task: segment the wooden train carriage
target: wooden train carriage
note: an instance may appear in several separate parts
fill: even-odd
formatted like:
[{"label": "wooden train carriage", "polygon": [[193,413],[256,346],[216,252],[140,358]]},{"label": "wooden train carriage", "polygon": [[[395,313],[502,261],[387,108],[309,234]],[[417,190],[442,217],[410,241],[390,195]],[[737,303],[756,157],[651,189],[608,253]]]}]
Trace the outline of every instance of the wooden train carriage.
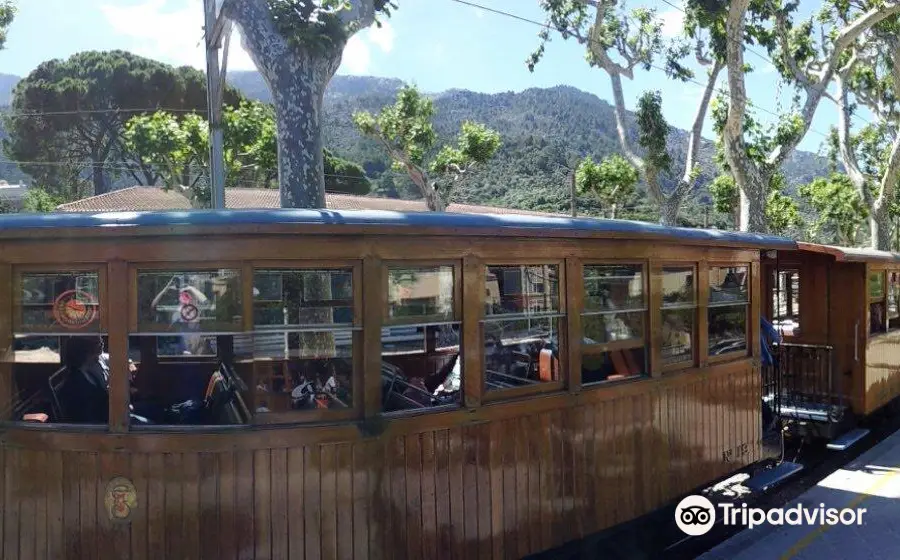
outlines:
[{"label": "wooden train carriage", "polygon": [[769,318],[785,339],[776,355],[780,358],[781,416],[806,421],[824,430],[826,437],[835,437],[900,395],[900,313],[897,299],[900,294],[900,255],[882,251],[799,243],[796,250],[781,250],[763,257],[763,286],[767,296],[762,306],[764,317]]},{"label": "wooden train carriage", "polygon": [[2,558],[484,558],[517,557],[557,546],[632,519],[762,457],[759,340],[760,249],[791,249],[793,242],[764,236],[581,219],[283,210],[80,215],[11,216],[0,218],[0,392],[6,416],[0,437],[0,529]]}]

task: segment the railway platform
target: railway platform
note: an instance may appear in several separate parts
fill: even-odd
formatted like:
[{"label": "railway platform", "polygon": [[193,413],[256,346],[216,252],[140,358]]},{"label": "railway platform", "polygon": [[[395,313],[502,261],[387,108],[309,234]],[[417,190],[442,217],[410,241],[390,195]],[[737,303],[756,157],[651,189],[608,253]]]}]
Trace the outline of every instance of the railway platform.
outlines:
[{"label": "railway platform", "polygon": [[[825,560],[850,558],[859,559],[900,559],[900,526],[897,522],[900,511],[900,431],[898,431],[831,474],[793,501],[781,507],[783,517],[779,523],[778,514],[767,513],[774,522],[770,523],[768,519],[751,529],[747,528],[699,557],[704,560],[814,559]],[[840,515],[843,510],[854,510],[852,522],[845,524],[838,518],[834,524],[820,522],[830,507]],[[796,521],[799,515],[803,515],[801,524],[792,524],[787,520]],[[806,516],[818,515],[811,524]],[[843,519],[850,521],[851,514],[847,513]],[[798,514],[787,515],[792,510],[799,510]]]}]

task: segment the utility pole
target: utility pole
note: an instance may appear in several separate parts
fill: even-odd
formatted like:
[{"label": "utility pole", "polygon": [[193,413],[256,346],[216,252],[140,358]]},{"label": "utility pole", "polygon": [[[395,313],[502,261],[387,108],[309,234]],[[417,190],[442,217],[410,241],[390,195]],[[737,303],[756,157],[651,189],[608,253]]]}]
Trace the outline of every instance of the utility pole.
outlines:
[{"label": "utility pole", "polygon": [[570,191],[570,201],[571,211],[572,217],[577,217],[577,204],[576,181],[576,172],[574,167],[571,172]]},{"label": "utility pole", "polygon": [[[232,24],[220,13],[223,0],[204,0],[205,24],[204,31],[206,51],[208,103],[208,114],[210,145],[210,182],[212,209],[225,209],[224,176],[224,139],[222,125],[223,96],[226,85],[227,60]],[[219,55],[220,48],[223,52],[222,61],[220,70]]]}]

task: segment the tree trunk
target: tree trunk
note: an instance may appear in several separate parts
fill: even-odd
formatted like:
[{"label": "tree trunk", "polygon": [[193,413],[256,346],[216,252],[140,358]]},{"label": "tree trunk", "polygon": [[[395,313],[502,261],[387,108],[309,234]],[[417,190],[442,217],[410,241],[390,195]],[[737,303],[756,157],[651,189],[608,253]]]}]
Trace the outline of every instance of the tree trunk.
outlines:
[{"label": "tree trunk", "polygon": [[104,161],[96,158],[92,158],[92,181],[95,196],[107,193],[108,189],[104,167]]},{"label": "tree trunk", "polygon": [[323,143],[321,127],[323,97],[330,75],[326,77],[321,71],[298,68],[296,73],[276,77],[271,86],[276,114],[278,145],[278,178],[281,194],[281,207],[286,208],[325,208],[325,197]]},{"label": "tree trunk", "polygon": [[[275,25],[265,0],[231,0],[224,3],[223,13],[237,24],[243,37],[244,46],[262,75],[272,94],[276,114],[278,155],[278,175],[282,207],[299,208],[325,208],[323,143],[321,126],[323,95],[328,83],[340,65],[345,41],[336,39],[327,46],[319,45],[313,48],[305,48],[294,43],[280,33]],[[360,10],[356,5],[354,13]]]},{"label": "tree trunk", "polygon": [[[617,205],[618,204],[614,203],[611,205],[610,212],[610,219],[616,219],[617,215]],[[676,212],[677,214],[677,210],[676,208]]]},{"label": "tree trunk", "polygon": [[663,196],[659,203],[659,221],[660,225],[668,226],[672,227],[677,226],[677,220],[682,200],[678,197],[670,195],[671,196]]},{"label": "tree trunk", "polygon": [[760,233],[765,233],[769,230],[766,215],[766,189],[757,182],[747,184],[744,188],[739,190],[741,199],[740,204],[740,231],[744,231]]},{"label": "tree trunk", "polygon": [[870,215],[869,221],[871,240],[871,244],[873,248],[887,251],[891,251],[891,229],[890,218],[887,205],[876,205]]}]

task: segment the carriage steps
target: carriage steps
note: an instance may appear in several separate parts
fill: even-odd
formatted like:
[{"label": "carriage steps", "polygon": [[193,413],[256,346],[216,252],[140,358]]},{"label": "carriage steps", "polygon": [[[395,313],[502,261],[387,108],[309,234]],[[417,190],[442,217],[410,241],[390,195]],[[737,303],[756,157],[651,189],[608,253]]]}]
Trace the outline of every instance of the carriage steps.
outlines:
[{"label": "carriage steps", "polygon": [[870,433],[870,430],[861,428],[857,428],[849,431],[827,444],[827,448],[831,450],[843,451],[849,448],[861,440]]},{"label": "carriage steps", "polygon": [[803,465],[794,462],[784,461],[772,468],[763,471],[749,478],[744,484],[749,490],[757,492],[764,492],[803,470]]}]

